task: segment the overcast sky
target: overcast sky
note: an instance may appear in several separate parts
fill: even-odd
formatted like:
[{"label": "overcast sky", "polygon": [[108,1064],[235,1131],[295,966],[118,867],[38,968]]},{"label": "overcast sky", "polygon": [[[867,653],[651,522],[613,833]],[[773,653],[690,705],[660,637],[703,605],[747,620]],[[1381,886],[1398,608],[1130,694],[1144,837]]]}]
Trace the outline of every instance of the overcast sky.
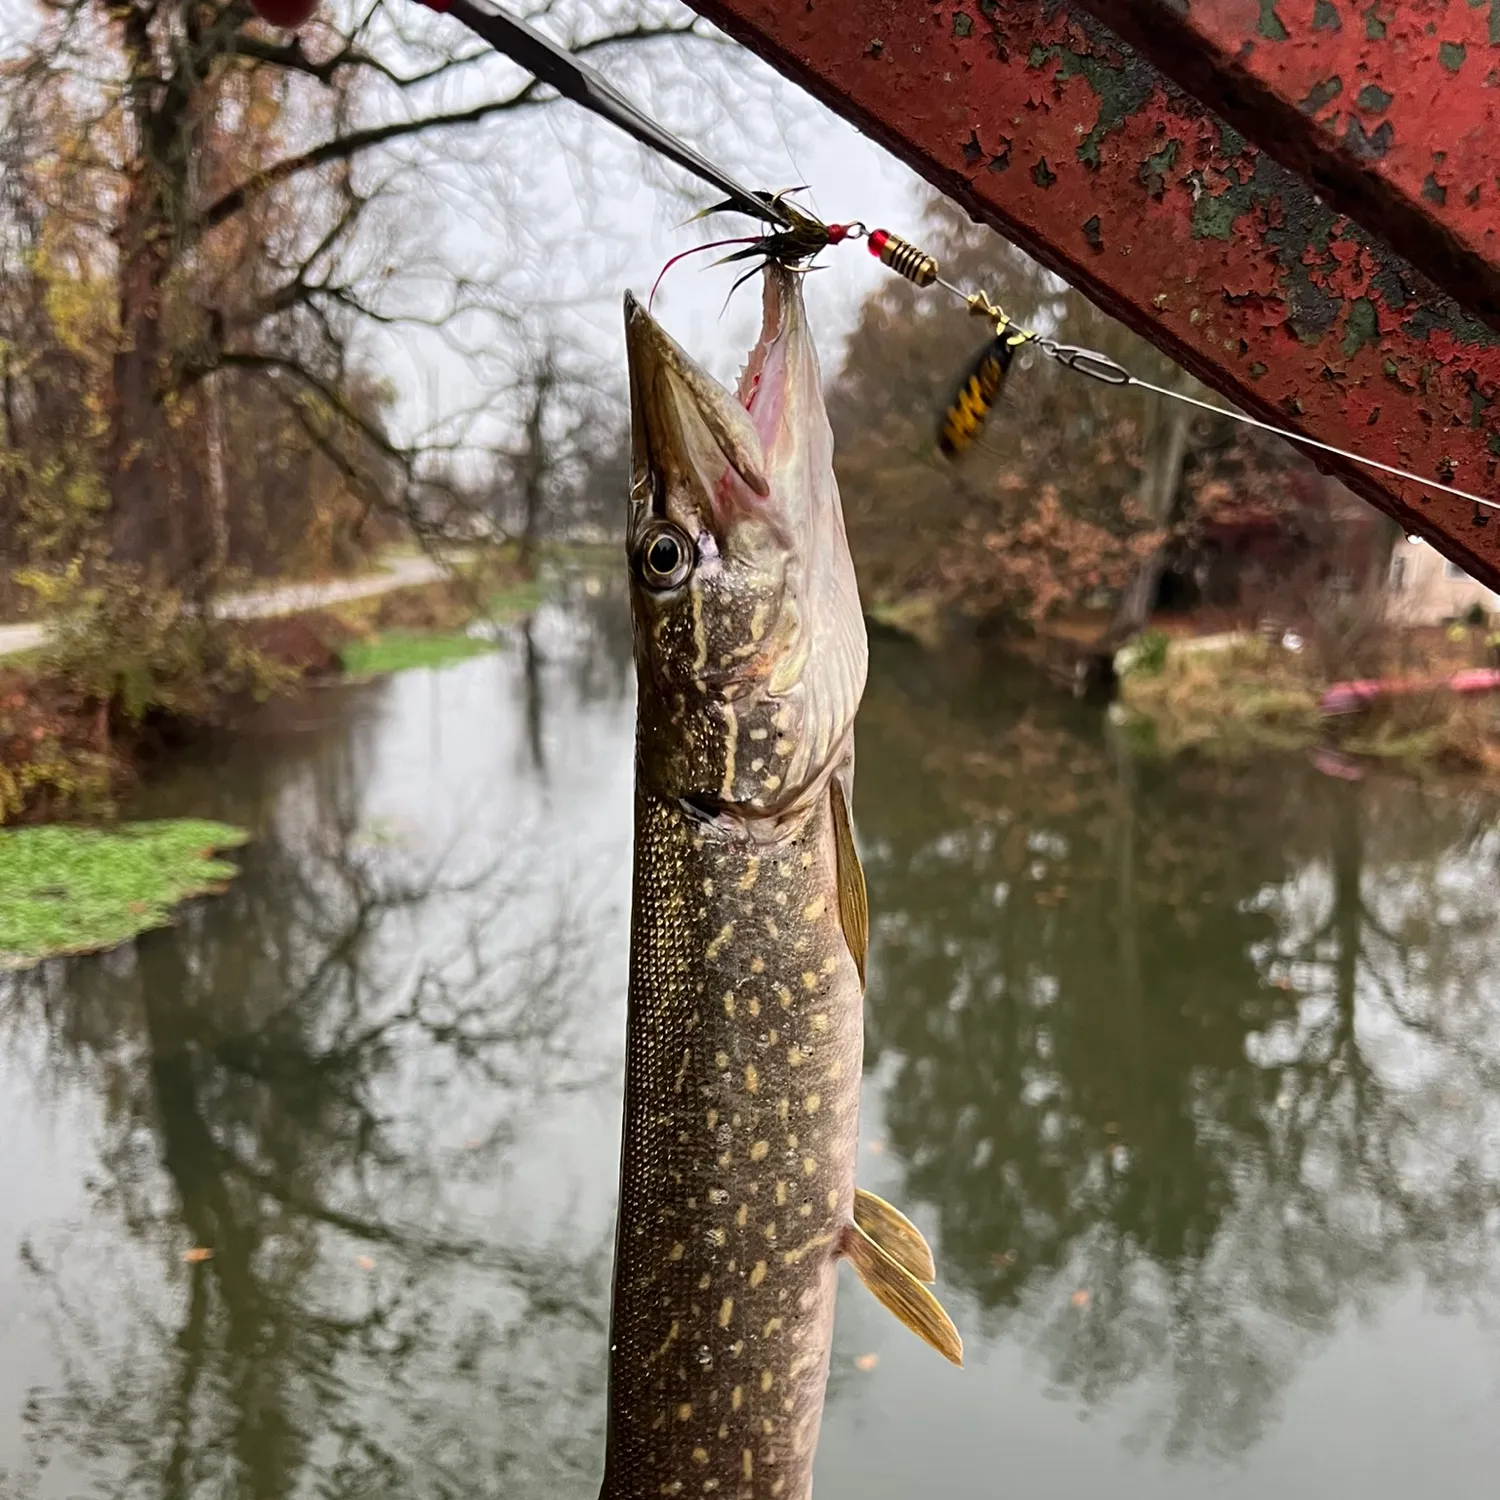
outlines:
[{"label": "overcast sky", "polygon": [[[500,290],[494,300],[509,310],[567,303],[562,322],[603,368],[624,380],[621,298],[627,287],[644,296],[668,257],[709,237],[706,226],[678,227],[691,209],[714,201],[714,191],[674,168],[664,168],[612,127],[563,100],[541,115],[443,133],[366,170],[394,170],[400,181],[369,251],[372,266],[387,260],[391,303],[430,313],[458,273]],[[756,188],[811,187],[806,200],[827,222],[859,219],[912,233],[922,191],[916,175],[746,52],[727,44],[672,45],[593,59],[619,88],[695,147]],[[392,424],[407,438],[475,405],[504,376],[505,348],[516,341],[503,323],[478,319],[457,333],[467,345],[464,357],[455,354],[451,338],[408,326],[368,333],[361,350],[401,393]],[[758,283],[746,285],[723,314],[724,299],[741,268],[709,269],[712,252],[678,265],[664,283],[653,310],[685,347],[719,378],[733,378],[755,338],[759,315]],[[808,279],[808,308],[826,372],[835,370],[862,297],[887,272],[859,244],[848,244],[824,256],[829,268]],[[388,61],[431,61],[431,47],[465,48],[469,34],[451,18],[434,16],[411,0],[388,0],[372,13],[371,0],[324,0],[323,13],[372,17],[364,41]],[[428,114],[507,95],[526,77],[502,57],[489,58],[404,100],[373,89],[360,107],[362,124],[414,107]],[[554,0],[555,18],[540,23],[555,36],[591,32],[626,0]],[[0,57],[19,51],[39,22],[36,0],[0,0]],[[680,21],[691,14],[674,0],[639,0],[660,17]],[[747,233],[748,221],[731,215],[712,227],[716,236]],[[520,11],[525,0],[500,0]]]},{"label": "overcast sky", "polygon": [[[664,168],[612,127],[564,100],[541,121],[496,131],[491,148],[508,171],[460,173],[433,198],[431,224],[447,241],[443,258],[486,263],[489,216],[500,201],[512,220],[547,221],[562,241],[540,252],[523,248],[518,255],[544,297],[566,299],[585,290],[595,298],[575,312],[591,350],[624,376],[621,300],[626,287],[643,297],[669,257],[710,237],[708,226],[680,227],[692,207],[714,202],[714,191],[674,168]],[[741,48],[720,56],[718,80],[694,80],[694,53],[658,53],[648,74],[616,57],[600,60],[601,71],[670,129],[752,186],[773,190],[807,183],[805,201],[828,223],[855,220],[913,233],[925,188],[910,170]],[[741,288],[725,312],[725,297],[744,267],[713,267],[713,251],[677,264],[663,282],[652,310],[676,338],[713,373],[726,381],[736,375],[759,329],[758,281]],[[427,339],[404,332],[377,340],[379,362],[404,391],[400,420],[419,426],[439,413],[461,407],[473,373]],[[826,252],[826,266],[807,281],[809,313],[827,373],[836,369],[861,301],[872,286],[890,274],[858,243]],[[749,221],[730,215],[713,226],[713,238],[747,233]],[[703,92],[730,89],[730,108],[704,111]],[[485,80],[491,89],[506,82],[508,65],[498,61]],[[454,149],[477,153],[479,136],[468,136]],[[687,198],[661,189],[664,176]]]}]

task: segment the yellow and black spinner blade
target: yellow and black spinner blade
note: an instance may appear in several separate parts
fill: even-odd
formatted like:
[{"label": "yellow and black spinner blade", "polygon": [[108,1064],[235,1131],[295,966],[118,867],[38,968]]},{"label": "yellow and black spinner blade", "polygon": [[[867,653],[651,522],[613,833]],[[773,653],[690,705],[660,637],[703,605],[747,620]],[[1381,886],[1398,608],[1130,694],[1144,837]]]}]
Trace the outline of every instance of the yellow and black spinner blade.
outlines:
[{"label": "yellow and black spinner blade", "polygon": [[1002,394],[1017,348],[1025,339],[1010,327],[1005,327],[981,350],[965,374],[954,396],[943,412],[937,444],[944,455],[952,459],[967,450],[978,436],[985,419]]}]

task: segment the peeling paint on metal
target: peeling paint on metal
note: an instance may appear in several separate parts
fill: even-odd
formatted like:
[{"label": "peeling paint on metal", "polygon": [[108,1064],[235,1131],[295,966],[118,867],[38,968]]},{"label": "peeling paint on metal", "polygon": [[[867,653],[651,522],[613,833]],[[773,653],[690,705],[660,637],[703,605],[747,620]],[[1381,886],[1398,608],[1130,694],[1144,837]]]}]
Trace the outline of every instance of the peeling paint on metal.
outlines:
[{"label": "peeling paint on metal", "polygon": [[1500,330],[1500,166],[1494,145],[1500,138],[1500,0],[1274,0],[1237,0],[1182,6],[1174,0],[1078,0],[1081,5],[1140,47],[1156,66],[1194,92],[1213,97],[1235,122],[1294,172],[1317,183],[1332,203],[1375,227],[1400,254],[1425,267],[1452,296],[1476,300],[1484,317]]},{"label": "peeling paint on metal", "polygon": [[[1078,5],[1058,0],[989,0],[913,5],[903,0],[848,0],[809,7],[805,0],[691,0],[912,165],[976,216],[988,220],[1245,409],[1338,445],[1438,478],[1449,461],[1466,487],[1495,490],[1500,444],[1500,334],[1452,301],[1308,186],[1171,83]],[[1471,156],[1467,139],[1441,135],[1411,112],[1413,91],[1405,65],[1360,67],[1369,21],[1381,23],[1387,48],[1419,46],[1422,76],[1448,92],[1468,94],[1493,13],[1451,6],[1442,36],[1411,36],[1407,9],[1431,11],[1439,0],[1343,8],[1342,29],[1313,31],[1315,0],[1186,8],[1165,0],[1116,0],[1148,18],[1207,26],[1211,14],[1248,13],[1250,35],[1234,37],[1235,66],[1277,75],[1298,130],[1343,144],[1349,122],[1357,123],[1381,174],[1393,158],[1405,173],[1420,165],[1412,198],[1421,214],[1454,216]],[[1477,575],[1500,585],[1500,527],[1477,530],[1464,503],[1332,462],[1353,486]],[[1468,59],[1457,76],[1443,67],[1437,50],[1444,39],[1467,43]],[[1343,84],[1308,116],[1295,107],[1315,85],[1335,77]],[[1429,175],[1448,192],[1446,206],[1422,203],[1420,184]],[[1496,165],[1480,213],[1500,205]],[[875,34],[885,42],[880,66],[872,67],[865,49]],[[1272,18],[1285,36],[1262,36],[1257,24]],[[954,33],[959,11],[974,21],[968,34]]]}]

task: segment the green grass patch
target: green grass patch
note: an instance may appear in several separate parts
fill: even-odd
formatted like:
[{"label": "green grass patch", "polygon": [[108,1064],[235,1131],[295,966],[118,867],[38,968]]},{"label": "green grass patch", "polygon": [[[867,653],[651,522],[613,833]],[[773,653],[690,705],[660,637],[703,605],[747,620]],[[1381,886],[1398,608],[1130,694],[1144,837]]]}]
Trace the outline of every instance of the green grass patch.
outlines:
[{"label": "green grass patch", "polygon": [[498,624],[507,623],[534,613],[547,598],[547,589],[540,580],[534,578],[515,582],[493,594],[487,602],[485,613],[487,618]]},{"label": "green grass patch", "polygon": [[390,674],[420,668],[432,669],[441,668],[492,651],[494,643],[459,632],[391,630],[364,641],[355,642],[341,649],[340,658],[345,674],[356,678]]},{"label": "green grass patch", "polygon": [[228,825],[194,819],[127,824],[108,831],[60,825],[0,831],[0,969],[23,967],[54,955],[99,951],[116,946],[143,931],[169,923],[173,909],[186,899],[218,891],[238,873],[236,865],[210,857],[216,852],[244,844],[249,835]]}]

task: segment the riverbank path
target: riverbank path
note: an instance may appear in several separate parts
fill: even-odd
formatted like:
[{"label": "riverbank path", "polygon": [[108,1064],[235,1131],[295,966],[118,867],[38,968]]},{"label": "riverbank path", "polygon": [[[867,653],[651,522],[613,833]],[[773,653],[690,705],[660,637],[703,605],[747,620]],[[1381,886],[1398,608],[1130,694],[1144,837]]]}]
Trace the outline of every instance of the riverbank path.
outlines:
[{"label": "riverbank path", "polygon": [[[228,596],[215,604],[215,614],[225,619],[249,619],[291,615],[376,596],[399,589],[436,581],[445,575],[445,564],[425,555],[397,555],[386,559],[380,572],[349,578],[285,584]],[[30,622],[0,626],[0,658],[37,649],[46,643],[48,628],[46,622]]]}]

